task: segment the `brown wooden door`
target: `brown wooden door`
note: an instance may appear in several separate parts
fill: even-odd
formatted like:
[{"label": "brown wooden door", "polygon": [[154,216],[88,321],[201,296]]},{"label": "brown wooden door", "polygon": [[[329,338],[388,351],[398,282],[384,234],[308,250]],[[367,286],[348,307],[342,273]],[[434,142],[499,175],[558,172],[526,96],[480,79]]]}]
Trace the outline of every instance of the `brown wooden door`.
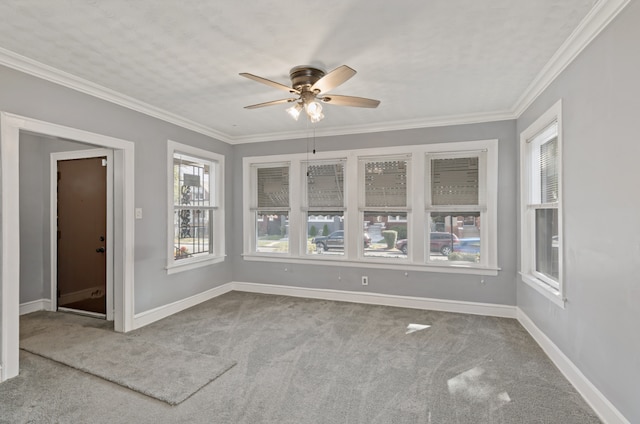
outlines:
[{"label": "brown wooden door", "polygon": [[106,157],[58,161],[58,187],[57,217],[58,227],[57,262],[58,306],[83,311],[106,314],[106,201]]}]

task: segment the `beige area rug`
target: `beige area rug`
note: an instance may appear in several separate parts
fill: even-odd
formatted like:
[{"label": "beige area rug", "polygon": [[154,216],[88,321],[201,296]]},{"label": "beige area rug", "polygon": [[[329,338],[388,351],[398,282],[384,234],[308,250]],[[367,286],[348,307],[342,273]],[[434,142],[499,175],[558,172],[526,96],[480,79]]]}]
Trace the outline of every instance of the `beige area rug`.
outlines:
[{"label": "beige area rug", "polygon": [[21,340],[21,349],[83,371],[173,405],[181,403],[203,387],[223,374],[235,365],[235,362],[200,353],[172,349],[115,332],[77,325],[66,325],[52,331],[48,330]]}]

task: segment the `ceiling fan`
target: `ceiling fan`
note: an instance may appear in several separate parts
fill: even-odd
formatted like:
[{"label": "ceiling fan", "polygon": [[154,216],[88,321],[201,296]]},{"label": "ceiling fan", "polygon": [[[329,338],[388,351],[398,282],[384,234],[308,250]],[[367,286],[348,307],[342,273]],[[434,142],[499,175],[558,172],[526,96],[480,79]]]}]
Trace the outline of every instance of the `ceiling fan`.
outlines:
[{"label": "ceiling fan", "polygon": [[291,87],[286,85],[248,73],[240,73],[240,75],[253,80],[290,93],[296,97],[277,100],[246,106],[245,109],[253,109],[285,103],[296,103],[291,107],[287,111],[296,121],[304,108],[310,121],[314,123],[324,118],[320,102],[341,106],[345,106],[369,108],[376,108],[381,101],[366,98],[340,95],[324,94],[345,82],[356,74],[355,70],[345,65],[343,65],[327,73],[320,69],[309,66],[296,66],[290,70]]}]

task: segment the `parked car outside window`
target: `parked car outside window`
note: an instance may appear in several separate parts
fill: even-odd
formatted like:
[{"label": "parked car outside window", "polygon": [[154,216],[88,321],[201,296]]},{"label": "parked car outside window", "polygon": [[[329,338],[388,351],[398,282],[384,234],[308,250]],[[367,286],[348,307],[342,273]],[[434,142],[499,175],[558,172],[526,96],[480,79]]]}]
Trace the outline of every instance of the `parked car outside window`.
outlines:
[{"label": "parked car outside window", "polygon": [[[322,250],[327,251],[332,248],[344,249],[344,230],[339,230],[331,233],[327,236],[317,236],[312,239],[311,242],[316,245],[318,251]],[[363,240],[365,248],[370,246],[371,242],[370,236],[366,233],[364,233]]]},{"label": "parked car outside window", "polygon": [[466,238],[464,239],[458,239],[458,243],[454,244],[453,250],[456,252],[474,254],[480,254],[480,238]]},{"label": "parked car outside window", "polygon": [[[439,253],[447,257],[453,250],[453,246],[459,241],[458,237],[454,234],[446,232],[430,232],[430,251]],[[408,246],[407,239],[402,239],[397,241],[396,246],[403,254],[408,254]]]}]

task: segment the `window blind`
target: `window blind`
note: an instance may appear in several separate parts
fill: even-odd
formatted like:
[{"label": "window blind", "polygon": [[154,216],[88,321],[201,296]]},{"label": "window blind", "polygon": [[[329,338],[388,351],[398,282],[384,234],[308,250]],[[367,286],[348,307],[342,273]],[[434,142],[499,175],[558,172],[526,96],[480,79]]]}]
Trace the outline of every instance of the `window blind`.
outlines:
[{"label": "window blind", "polygon": [[432,205],[477,205],[479,196],[479,161],[478,157],[470,157],[466,158],[457,158],[435,159],[431,159],[431,195]]},{"label": "window blind", "polygon": [[257,206],[261,209],[280,209],[289,207],[289,168],[286,166],[282,167],[257,168]]},{"label": "window blind", "polygon": [[538,168],[540,173],[540,195],[541,203],[551,203],[559,201],[558,190],[558,140],[557,136],[552,139],[540,145],[539,160]]},{"label": "window blind", "polygon": [[365,207],[407,207],[407,176],[408,160],[387,160],[388,161],[365,162]]},{"label": "window blind", "polygon": [[307,204],[309,208],[344,207],[344,163],[330,163],[314,164],[312,163],[307,165]]}]

